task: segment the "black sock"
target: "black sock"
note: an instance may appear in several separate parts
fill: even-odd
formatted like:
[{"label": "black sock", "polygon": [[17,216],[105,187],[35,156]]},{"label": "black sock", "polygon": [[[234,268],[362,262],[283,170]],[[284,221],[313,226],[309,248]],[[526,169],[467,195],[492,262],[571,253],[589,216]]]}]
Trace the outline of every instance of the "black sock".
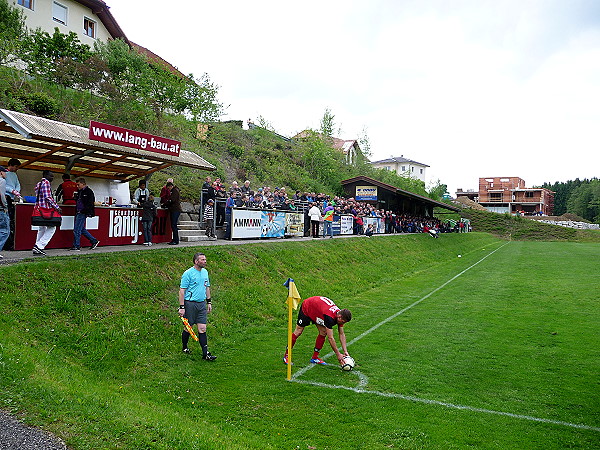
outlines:
[{"label": "black sock", "polygon": [[188,347],[188,343],[190,335],[190,334],[188,331],[184,330],[182,332],[182,348],[185,349]]},{"label": "black sock", "polygon": [[207,339],[206,333],[199,333],[198,338],[199,336],[199,342],[202,349],[203,355],[206,356],[208,352]]}]

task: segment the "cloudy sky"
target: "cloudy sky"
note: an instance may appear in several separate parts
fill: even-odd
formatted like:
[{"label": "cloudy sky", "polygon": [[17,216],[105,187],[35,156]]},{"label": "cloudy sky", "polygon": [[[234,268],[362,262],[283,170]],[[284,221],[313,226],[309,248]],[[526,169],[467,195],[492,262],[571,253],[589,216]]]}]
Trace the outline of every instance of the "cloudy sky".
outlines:
[{"label": "cloudy sky", "polygon": [[326,108],[330,109],[341,132],[339,138],[355,139],[365,130],[371,145],[372,161],[400,155],[431,166],[427,171],[428,181],[446,183],[452,195],[457,188],[478,189],[478,177],[517,176],[524,179],[528,187],[548,182],[600,176],[600,0],[307,0],[300,2],[261,0],[200,1],[106,0],[128,38],[152,50],[187,74],[199,76],[206,72],[219,87],[219,99],[228,107],[225,119],[266,119],[281,134],[290,136],[306,128],[317,128]]}]

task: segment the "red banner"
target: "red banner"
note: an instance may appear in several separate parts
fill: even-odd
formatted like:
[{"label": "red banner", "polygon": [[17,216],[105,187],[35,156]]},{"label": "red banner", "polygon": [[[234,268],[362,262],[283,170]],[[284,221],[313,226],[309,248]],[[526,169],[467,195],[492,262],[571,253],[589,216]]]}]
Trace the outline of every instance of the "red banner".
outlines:
[{"label": "red banner", "polygon": [[166,138],[152,135],[111,125],[93,121],[90,121],[89,134],[88,139],[109,143],[152,152],[176,156],[180,155],[181,142]]},{"label": "red banner", "polygon": [[[142,209],[132,208],[99,207],[95,207],[96,217],[86,219],[86,228],[94,237],[100,241],[100,246],[109,245],[128,245],[137,244],[141,245],[144,241],[141,221]],[[27,250],[32,249],[35,243],[37,234],[37,227],[31,226],[31,217],[34,204],[16,204],[15,250]],[[47,248],[70,248],[73,244],[73,233],[75,206],[61,205],[63,212],[62,224],[58,227]],[[172,236],[168,211],[163,209],[158,209],[158,214],[152,225],[153,243],[169,242]],[[82,247],[91,245],[83,235],[81,239]]]}]

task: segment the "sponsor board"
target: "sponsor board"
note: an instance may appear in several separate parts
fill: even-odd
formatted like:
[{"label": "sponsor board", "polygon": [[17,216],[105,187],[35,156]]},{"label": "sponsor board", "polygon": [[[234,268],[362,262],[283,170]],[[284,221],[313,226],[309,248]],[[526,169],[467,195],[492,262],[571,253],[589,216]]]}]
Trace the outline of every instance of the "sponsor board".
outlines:
[{"label": "sponsor board", "polygon": [[355,199],[358,201],[376,201],[378,193],[376,186],[356,186]]},{"label": "sponsor board", "polygon": [[152,135],[145,133],[98,122],[90,121],[89,133],[88,135],[89,139],[107,143],[114,144],[147,151],[176,156],[180,155],[181,142],[166,138]]}]

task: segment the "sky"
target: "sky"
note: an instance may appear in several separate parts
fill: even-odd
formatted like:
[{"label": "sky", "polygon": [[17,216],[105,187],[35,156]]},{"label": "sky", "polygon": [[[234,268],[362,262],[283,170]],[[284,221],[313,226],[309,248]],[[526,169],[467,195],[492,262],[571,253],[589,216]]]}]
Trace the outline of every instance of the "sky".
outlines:
[{"label": "sky", "polygon": [[457,188],[477,190],[479,177],[521,177],[528,187],[600,176],[600,1],[594,0],[307,0],[300,2],[265,0],[245,1],[105,0],[128,39],[153,51],[185,73],[200,77],[205,72],[219,88],[218,98],[227,108],[222,120],[266,120],[279,133],[290,137],[307,128],[317,129],[327,108],[332,113],[341,139],[368,138],[372,162],[398,155],[427,165],[427,187],[440,180],[453,196]]}]

